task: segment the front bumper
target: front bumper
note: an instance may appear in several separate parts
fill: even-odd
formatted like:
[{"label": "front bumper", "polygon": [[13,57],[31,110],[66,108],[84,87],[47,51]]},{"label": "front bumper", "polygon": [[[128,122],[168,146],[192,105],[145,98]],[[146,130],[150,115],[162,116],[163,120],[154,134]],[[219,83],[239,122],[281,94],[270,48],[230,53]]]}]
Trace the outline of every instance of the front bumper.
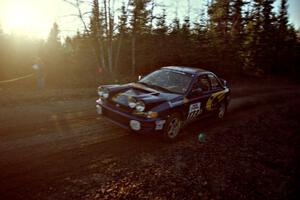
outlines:
[{"label": "front bumper", "polygon": [[123,128],[136,132],[140,133],[161,131],[162,130],[166,120],[160,118],[156,118],[150,119],[123,112],[109,105],[108,105],[100,100],[97,100],[96,103],[97,113],[102,116],[104,117],[113,123]]}]

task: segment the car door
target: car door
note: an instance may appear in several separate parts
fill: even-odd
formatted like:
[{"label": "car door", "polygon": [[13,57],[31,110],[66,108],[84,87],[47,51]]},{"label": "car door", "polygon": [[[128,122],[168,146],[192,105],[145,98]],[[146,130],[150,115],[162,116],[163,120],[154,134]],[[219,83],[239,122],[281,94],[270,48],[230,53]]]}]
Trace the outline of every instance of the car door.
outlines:
[{"label": "car door", "polygon": [[197,119],[202,116],[207,112],[206,109],[206,105],[207,101],[211,95],[211,87],[210,82],[207,75],[199,75],[201,76],[197,77],[194,83],[190,92],[187,97],[189,101],[185,109],[186,109],[186,119],[189,121]]},{"label": "car door", "polygon": [[206,104],[206,110],[209,111],[213,111],[217,109],[219,105],[219,104],[225,97],[225,93],[224,89],[221,84],[217,77],[213,74],[208,74],[208,78],[211,86],[211,94]]}]

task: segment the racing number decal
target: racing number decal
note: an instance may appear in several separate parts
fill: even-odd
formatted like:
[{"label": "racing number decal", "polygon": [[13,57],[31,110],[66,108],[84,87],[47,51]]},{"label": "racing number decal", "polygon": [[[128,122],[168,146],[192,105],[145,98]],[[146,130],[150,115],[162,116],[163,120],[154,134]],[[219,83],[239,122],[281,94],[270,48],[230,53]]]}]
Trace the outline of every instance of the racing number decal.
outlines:
[{"label": "racing number decal", "polygon": [[201,104],[201,102],[196,103],[192,104],[191,104],[189,108],[189,113],[187,119],[193,119],[195,118],[202,113]]}]

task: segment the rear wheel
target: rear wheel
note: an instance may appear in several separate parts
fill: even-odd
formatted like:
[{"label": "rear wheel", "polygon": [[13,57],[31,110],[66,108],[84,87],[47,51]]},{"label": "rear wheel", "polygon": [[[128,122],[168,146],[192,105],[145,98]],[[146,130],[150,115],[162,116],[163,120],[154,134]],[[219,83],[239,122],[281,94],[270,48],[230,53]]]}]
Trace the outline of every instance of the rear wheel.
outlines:
[{"label": "rear wheel", "polygon": [[217,111],[217,118],[219,119],[223,119],[224,118],[227,111],[227,106],[225,102],[222,102]]},{"label": "rear wheel", "polygon": [[175,113],[177,114],[172,114],[167,121],[164,128],[163,132],[163,136],[166,141],[175,141],[177,139],[181,129],[182,123],[181,119],[179,114]]}]

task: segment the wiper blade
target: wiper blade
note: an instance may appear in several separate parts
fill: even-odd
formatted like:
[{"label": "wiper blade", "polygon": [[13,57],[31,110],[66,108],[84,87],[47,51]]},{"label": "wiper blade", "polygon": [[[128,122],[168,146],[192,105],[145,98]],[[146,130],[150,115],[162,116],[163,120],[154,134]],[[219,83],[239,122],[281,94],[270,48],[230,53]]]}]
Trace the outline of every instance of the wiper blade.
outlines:
[{"label": "wiper blade", "polygon": [[156,85],[143,82],[137,82],[151,88],[160,90],[168,92],[172,92],[171,91],[163,87]]},{"label": "wiper blade", "polygon": [[171,91],[163,87],[157,85],[149,84],[148,83],[149,86],[154,88],[168,92],[172,92]]},{"label": "wiper blade", "polygon": [[150,87],[151,86],[147,83],[143,82],[137,82],[140,84]]},{"label": "wiper blade", "polygon": [[147,83],[139,81],[138,83],[137,81],[137,83],[145,85],[149,85]]}]

